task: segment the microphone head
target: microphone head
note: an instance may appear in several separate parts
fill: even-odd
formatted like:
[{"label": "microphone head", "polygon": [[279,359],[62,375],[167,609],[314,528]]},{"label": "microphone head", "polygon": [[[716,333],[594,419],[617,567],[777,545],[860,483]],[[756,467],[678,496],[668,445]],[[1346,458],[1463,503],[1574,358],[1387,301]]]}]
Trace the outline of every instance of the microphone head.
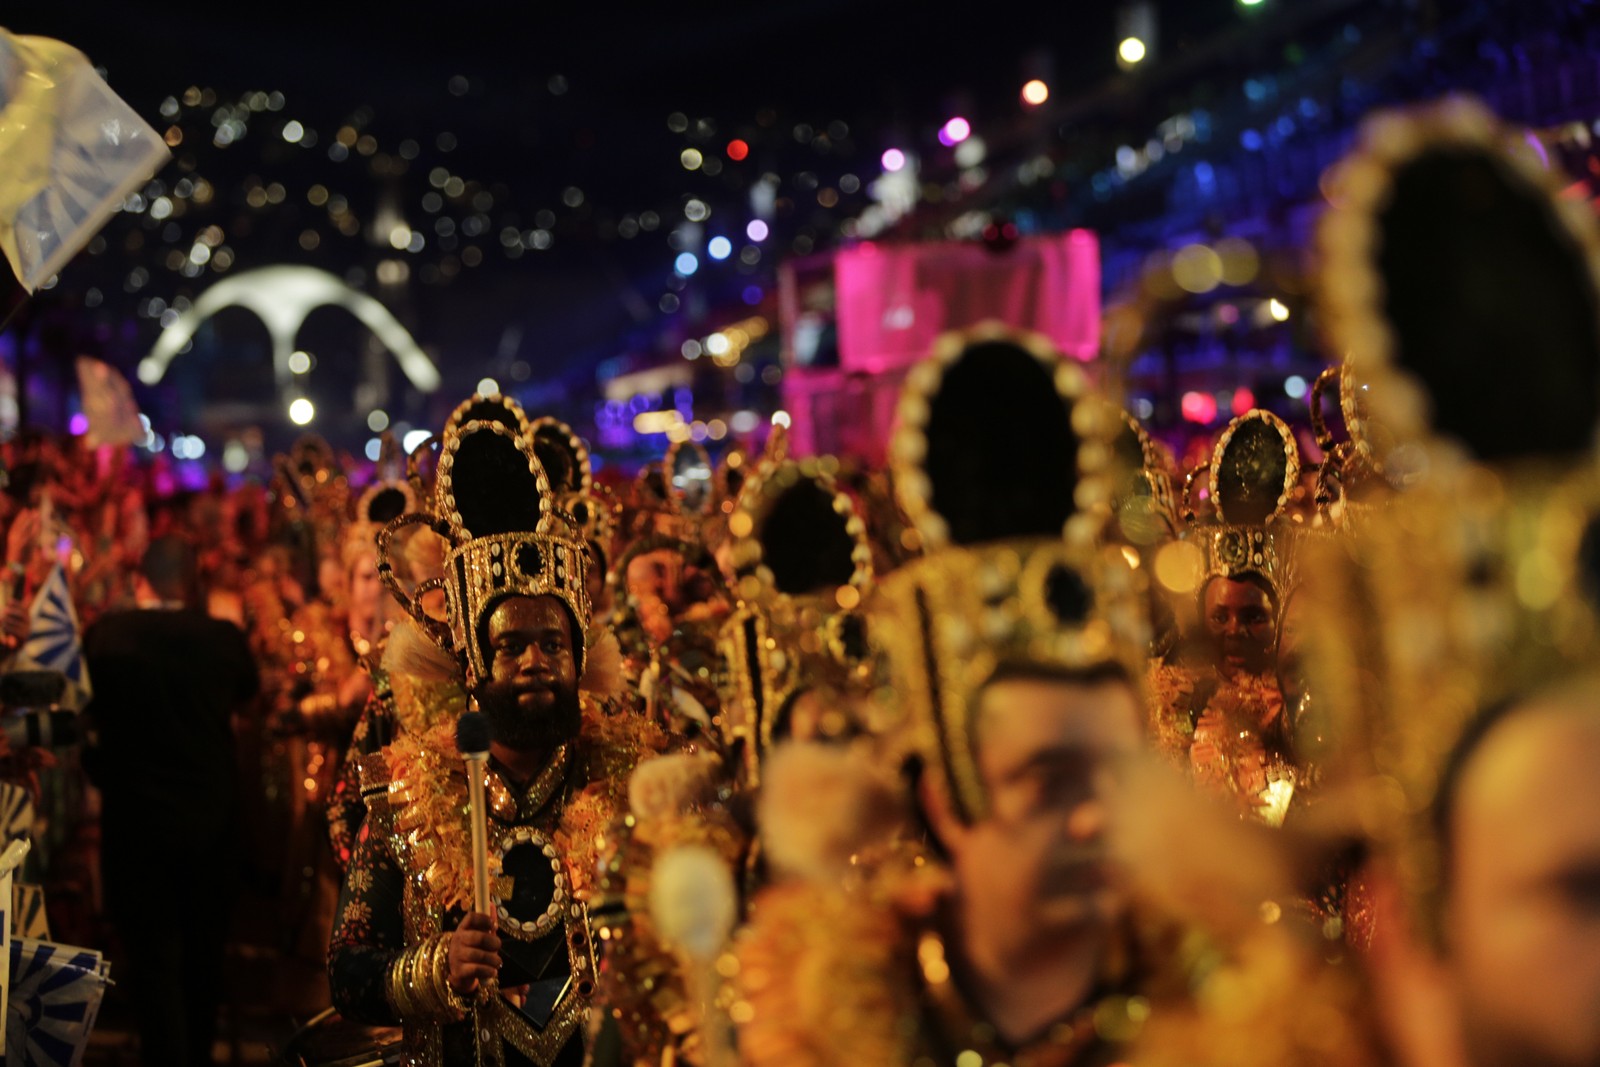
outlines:
[{"label": "microphone head", "polygon": [[458,718],[456,726],[456,741],[458,750],[463,757],[481,756],[488,753],[492,737],[491,726],[486,716],[477,711],[467,711]]}]

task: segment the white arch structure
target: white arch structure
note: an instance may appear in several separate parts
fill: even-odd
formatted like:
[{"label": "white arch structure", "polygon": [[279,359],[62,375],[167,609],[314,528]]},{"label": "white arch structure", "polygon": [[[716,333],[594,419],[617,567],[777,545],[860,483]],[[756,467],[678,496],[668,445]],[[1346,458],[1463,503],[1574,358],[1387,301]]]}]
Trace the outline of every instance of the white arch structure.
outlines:
[{"label": "white arch structure", "polygon": [[293,378],[290,363],[299,330],[310,312],[325,305],[345,308],[372,331],[393,355],[412,384],[423,392],[434,392],[442,382],[437,368],[393,314],[378,300],[329,273],[312,267],[280,265],[256,269],[229,277],[211,286],[160,335],[154,347],[138,366],[138,378],[148,386],[158,383],[175,357],[203,323],[225,307],[242,307],[254,312],[267,328],[272,341],[275,375],[281,387]]}]

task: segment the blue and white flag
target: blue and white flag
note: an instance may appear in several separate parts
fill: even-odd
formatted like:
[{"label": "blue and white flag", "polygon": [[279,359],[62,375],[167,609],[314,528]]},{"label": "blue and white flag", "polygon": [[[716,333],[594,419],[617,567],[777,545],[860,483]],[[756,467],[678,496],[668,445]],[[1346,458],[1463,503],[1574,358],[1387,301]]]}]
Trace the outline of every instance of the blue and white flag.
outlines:
[{"label": "blue and white flag", "polygon": [[62,706],[81,711],[93,692],[83,651],[79,624],[63,568],[57,563],[39,590],[30,612],[30,634],[18,653],[16,666],[58,672],[66,676],[68,684],[62,700]]},{"label": "blue and white flag", "polygon": [[11,984],[5,1005],[8,1018],[4,1058],[8,1067],[74,1067],[81,1062],[109,980],[109,968],[98,951],[16,937],[10,945]]}]

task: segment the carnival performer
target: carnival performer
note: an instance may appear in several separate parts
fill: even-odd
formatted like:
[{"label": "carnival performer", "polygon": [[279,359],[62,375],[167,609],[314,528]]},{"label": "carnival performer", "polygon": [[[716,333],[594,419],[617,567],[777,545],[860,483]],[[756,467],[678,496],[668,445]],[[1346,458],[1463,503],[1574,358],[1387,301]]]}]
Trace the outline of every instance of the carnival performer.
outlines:
[{"label": "carnival performer", "polygon": [[473,881],[466,810],[467,772],[455,747],[453,720],[402,736],[365,762],[362,790],[371,798],[368,824],[350,864],[328,959],[335,1004],[347,1018],[403,1027],[405,1063],[581,1063],[582,1023],[594,986],[595,952],[588,915],[598,837],[624,803],[627,776],[639,759],[665,747],[665,738],[617,702],[617,655],[613,643],[591,631],[583,546],[555,507],[550,488],[527,436],[501,419],[475,419],[447,430],[442,437],[434,512],[451,545],[444,570],[450,626],[434,622],[409,598],[404,606],[435,647],[428,671],[442,686],[450,680],[477,703],[494,729],[487,774],[494,915],[471,912]]},{"label": "carnival performer", "polygon": [[1191,639],[1150,665],[1153,733],[1160,748],[1191,773],[1197,784],[1236,798],[1242,813],[1280,826],[1295,793],[1296,773],[1291,745],[1292,729],[1275,668],[1280,609],[1290,591],[1291,557],[1299,530],[1286,515],[1300,476],[1298,448],[1288,427],[1276,416],[1259,408],[1233,420],[1220,438],[1209,466],[1214,520],[1191,518],[1186,534],[1201,551],[1193,553],[1195,582],[1179,583],[1192,590],[1198,614]]},{"label": "carnival performer", "polygon": [[[683,1063],[718,1066],[728,1058],[722,1015],[703,1012],[704,978],[714,961],[696,954],[720,954],[726,931],[711,937],[691,916],[716,914],[707,901],[726,900],[725,923],[737,922],[752,893],[767,879],[763,844],[753,836],[747,818],[770,755],[792,737],[845,742],[861,725],[853,706],[863,702],[876,676],[863,637],[859,607],[872,584],[871,552],[863,522],[831,478],[838,461],[824,457],[764,464],[745,484],[727,524],[734,536],[727,559],[740,595],[718,638],[725,669],[714,745],[694,746],[644,764],[630,782],[628,817],[610,830],[599,886],[604,921],[600,1000],[615,1024],[622,1058],[627,1064]],[[689,911],[670,902],[685,899],[701,902]]]},{"label": "carnival performer", "polygon": [[[1133,921],[1106,868],[1102,837],[1107,774],[1144,745],[1139,678],[1148,635],[1137,581],[1120,552],[1096,545],[1100,517],[1074,503],[1106,499],[1094,481],[1116,413],[1088,394],[1081,374],[1040,339],[984,328],[941,339],[931,360],[910,377],[892,450],[901,499],[928,552],[884,580],[868,612],[874,641],[886,650],[889,674],[876,751],[858,763],[857,803],[839,799],[849,778],[824,759],[808,787],[772,768],[762,804],[762,833],[774,861],[791,875],[759,894],[738,945],[732,1018],[739,1024],[740,1053],[749,1064],[1093,1064],[1114,1062],[1148,1009],[1154,982],[1149,930]],[[927,849],[908,848],[901,825],[927,827]],[[813,813],[819,796],[836,819]]]}]

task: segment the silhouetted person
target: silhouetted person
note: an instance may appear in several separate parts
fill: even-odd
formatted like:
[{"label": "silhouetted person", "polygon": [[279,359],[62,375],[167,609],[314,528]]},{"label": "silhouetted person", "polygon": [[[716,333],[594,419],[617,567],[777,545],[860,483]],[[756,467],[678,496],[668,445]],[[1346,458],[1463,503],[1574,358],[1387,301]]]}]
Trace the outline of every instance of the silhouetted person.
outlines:
[{"label": "silhouetted person", "polygon": [[244,636],[233,624],[211,618],[199,609],[196,554],[183,539],[167,535],[152,542],[143,559],[140,609],[107,614],[88,629],[83,642],[95,693],[87,710],[95,737],[85,756],[86,769],[103,794],[102,859],[106,907],[127,953],[123,978],[138,1012],[143,1062],[152,1067],[210,1065],[222,984],[222,965],[240,855],[241,818],[231,714],[258,692],[259,676]]}]

